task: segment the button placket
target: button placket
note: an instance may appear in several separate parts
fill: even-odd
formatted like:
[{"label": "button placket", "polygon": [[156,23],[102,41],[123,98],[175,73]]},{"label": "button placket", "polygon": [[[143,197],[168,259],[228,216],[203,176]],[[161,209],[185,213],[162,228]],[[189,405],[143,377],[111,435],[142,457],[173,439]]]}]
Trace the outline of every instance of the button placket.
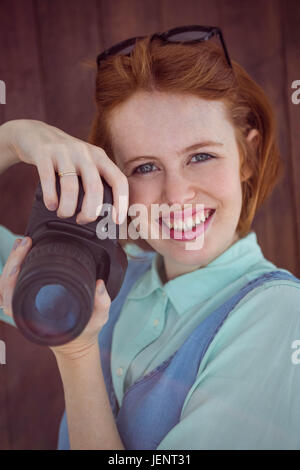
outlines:
[{"label": "button placket", "polygon": [[165,312],[166,312],[167,304],[168,300],[165,292],[161,290],[161,294],[164,299],[163,306],[160,307],[158,311],[153,314],[151,318],[151,323],[152,329],[156,334],[160,334],[164,318]]},{"label": "button placket", "polygon": [[[131,348],[130,354],[125,354],[119,347],[117,357],[114,358],[113,371],[114,369],[113,375],[117,389],[123,389],[126,376],[129,367],[132,362],[139,353],[152,342],[158,338],[161,333],[164,323],[164,316],[166,311],[168,300],[166,293],[161,290],[159,294],[160,300],[159,305],[156,304],[153,309],[148,321],[133,340],[134,348]],[[115,337],[113,335],[113,341],[115,341]]]}]

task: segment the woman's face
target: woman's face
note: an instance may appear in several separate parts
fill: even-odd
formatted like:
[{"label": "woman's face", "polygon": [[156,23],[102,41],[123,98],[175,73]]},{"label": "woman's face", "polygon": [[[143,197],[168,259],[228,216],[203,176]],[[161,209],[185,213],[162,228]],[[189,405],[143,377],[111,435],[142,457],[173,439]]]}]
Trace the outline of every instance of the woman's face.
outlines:
[{"label": "woman's face", "polygon": [[[129,187],[129,204],[143,204],[147,206],[150,224],[151,204],[178,204],[181,212],[185,209],[184,203],[195,209],[197,204],[202,204],[205,208],[216,209],[203,236],[203,246],[197,249],[187,249],[188,243],[177,239],[147,239],[148,244],[163,256],[166,276],[168,280],[205,266],[230,247],[238,238],[236,231],[241,211],[242,201],[239,154],[233,127],[225,115],[225,105],[219,101],[206,101],[190,95],[164,93],[155,91],[150,93],[146,92],[137,92],[126,102],[119,106],[110,119],[113,152],[118,166],[128,179]],[[184,149],[198,143],[192,151]]]}]

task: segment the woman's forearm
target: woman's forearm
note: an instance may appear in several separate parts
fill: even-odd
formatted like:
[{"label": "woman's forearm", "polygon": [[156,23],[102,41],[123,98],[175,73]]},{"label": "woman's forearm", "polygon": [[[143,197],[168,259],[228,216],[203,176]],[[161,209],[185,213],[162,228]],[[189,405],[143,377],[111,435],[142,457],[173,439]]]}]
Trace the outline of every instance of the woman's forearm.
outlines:
[{"label": "woman's forearm", "polygon": [[14,130],[15,121],[8,121],[0,126],[0,174],[7,170],[11,166],[20,161],[16,152],[12,144],[13,140]]},{"label": "woman's forearm", "polygon": [[97,344],[85,356],[75,360],[63,358],[59,356],[56,357],[63,384],[70,442],[71,449],[81,450],[85,449],[98,450],[108,449],[112,450],[125,450],[117,429],[107,394],[100,361],[100,352]]}]

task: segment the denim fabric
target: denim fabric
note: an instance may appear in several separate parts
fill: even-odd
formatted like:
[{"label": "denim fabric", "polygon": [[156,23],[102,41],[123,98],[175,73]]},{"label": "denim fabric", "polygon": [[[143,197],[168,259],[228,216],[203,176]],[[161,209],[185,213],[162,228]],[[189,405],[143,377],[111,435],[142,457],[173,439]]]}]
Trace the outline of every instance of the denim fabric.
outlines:
[{"label": "denim fabric", "polygon": [[[99,344],[101,352],[101,361],[108,394],[121,438],[126,449],[155,449],[171,429],[179,422],[183,405],[186,397],[196,378],[202,360],[210,344],[230,313],[249,292],[266,283],[275,280],[291,280],[300,282],[295,276],[281,271],[275,271],[264,274],[251,281],[222,305],[209,315],[189,336],[175,353],[147,375],[138,380],[126,391],[119,410],[112,384],[110,365],[110,353],[113,329],[128,293],[135,282],[149,267],[151,263],[151,257],[137,267],[135,262],[129,262],[124,282],[117,298],[112,302],[109,320],[99,335]],[[70,449],[69,443],[66,414],[64,414],[60,427],[58,449]]]}]

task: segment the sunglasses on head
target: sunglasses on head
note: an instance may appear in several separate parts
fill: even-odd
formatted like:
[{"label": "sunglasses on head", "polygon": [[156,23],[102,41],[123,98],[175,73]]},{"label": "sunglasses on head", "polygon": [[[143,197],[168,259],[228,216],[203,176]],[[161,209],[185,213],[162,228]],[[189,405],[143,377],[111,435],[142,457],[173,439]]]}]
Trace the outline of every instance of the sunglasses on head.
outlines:
[{"label": "sunglasses on head", "polygon": [[[193,25],[191,26],[183,26],[174,28],[162,33],[157,32],[151,35],[150,43],[154,38],[158,38],[167,43],[190,43],[188,44],[196,43],[208,40],[214,37],[218,37],[220,39],[228,65],[232,68],[232,64],[224,40],[221,29],[217,27]],[[129,56],[134,47],[137,40],[142,39],[148,36],[141,36],[137,37],[133,37],[118,43],[101,53],[97,57],[97,64],[99,69],[100,63],[109,56],[116,55],[122,55]]]}]

